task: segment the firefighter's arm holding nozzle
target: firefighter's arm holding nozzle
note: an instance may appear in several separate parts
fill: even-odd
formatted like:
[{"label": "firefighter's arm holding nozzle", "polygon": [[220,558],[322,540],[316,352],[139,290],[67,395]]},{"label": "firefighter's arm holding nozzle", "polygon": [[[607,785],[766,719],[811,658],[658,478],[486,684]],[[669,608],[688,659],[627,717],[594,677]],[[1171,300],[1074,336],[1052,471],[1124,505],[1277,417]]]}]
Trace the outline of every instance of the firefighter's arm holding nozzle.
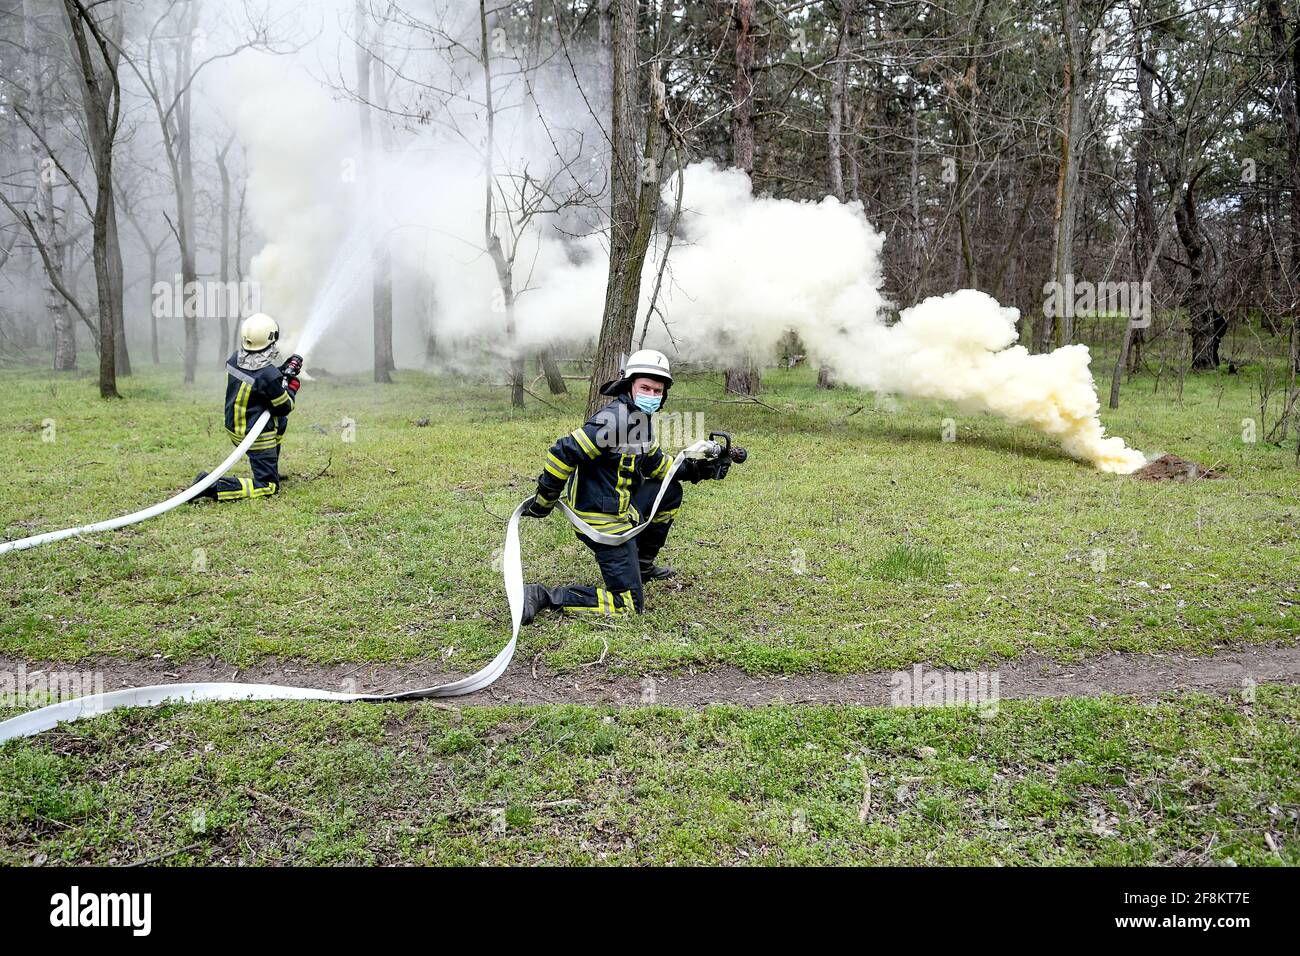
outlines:
[{"label": "firefighter's arm holding nozzle", "polygon": [[[544,518],[550,515],[571,474],[578,466],[596,456],[599,427],[589,421],[581,428],[557,440],[548,451],[546,464],[539,478],[536,492],[526,505],[522,513],[524,517]],[[696,443],[701,447],[697,454],[686,457],[673,477],[675,481],[688,481],[693,484],[706,480],[724,480],[733,462],[744,462],[747,456],[746,449],[732,445],[729,433],[716,432],[711,434],[708,442]],[[661,479],[671,466],[672,459],[656,443],[653,453],[642,456],[640,465],[643,479]],[[635,403],[638,389],[650,392],[650,382],[643,386],[639,380],[631,391]],[[721,436],[725,443],[714,441]]]}]

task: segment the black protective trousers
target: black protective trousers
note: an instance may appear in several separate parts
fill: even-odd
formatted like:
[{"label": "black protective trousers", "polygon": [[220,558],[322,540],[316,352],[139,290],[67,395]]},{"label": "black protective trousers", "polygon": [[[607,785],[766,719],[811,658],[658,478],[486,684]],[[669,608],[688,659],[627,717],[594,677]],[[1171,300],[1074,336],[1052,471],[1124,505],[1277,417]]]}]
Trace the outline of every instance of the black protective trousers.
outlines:
[{"label": "black protective trousers", "polygon": [[270,496],[276,494],[280,485],[279,468],[280,446],[287,427],[287,415],[270,421],[267,429],[254,445],[262,445],[267,438],[270,446],[248,451],[247,456],[252,473],[252,479],[227,476],[220,479],[209,488],[207,495],[219,501],[229,501]]},{"label": "black protective trousers", "polygon": [[[552,606],[571,614],[593,614],[616,615],[642,612],[644,608],[644,592],[640,569],[642,565],[649,566],[664,546],[673,521],[684,497],[680,482],[674,481],[665,493],[652,523],[636,537],[621,545],[613,546],[594,542],[578,532],[578,537],[594,554],[601,570],[604,587],[580,585],[546,588]],[[632,503],[639,516],[648,514],[663,483],[648,479],[633,494]]]}]

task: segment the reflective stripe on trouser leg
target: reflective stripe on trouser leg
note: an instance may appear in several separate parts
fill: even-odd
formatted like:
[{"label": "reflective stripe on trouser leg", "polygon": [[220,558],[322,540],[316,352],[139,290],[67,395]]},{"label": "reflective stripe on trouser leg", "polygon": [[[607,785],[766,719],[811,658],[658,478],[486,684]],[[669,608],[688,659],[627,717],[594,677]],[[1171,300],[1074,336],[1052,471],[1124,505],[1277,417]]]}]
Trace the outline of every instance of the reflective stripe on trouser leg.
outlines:
[{"label": "reflective stripe on trouser leg", "polygon": [[[560,591],[564,597],[558,608],[568,614],[581,615],[595,614],[609,616],[627,615],[637,610],[632,591],[613,592],[601,587],[592,588],[583,586],[549,589],[553,595]],[[593,603],[577,603],[590,601]]]},{"label": "reflective stripe on trouser leg", "polygon": [[602,545],[580,536],[581,540],[593,551],[600,566],[603,580],[603,587],[579,586],[549,588],[548,592],[554,606],[570,614],[592,614],[621,615],[634,612],[640,613],[643,607],[643,595],[635,539],[618,546]]},{"label": "reflective stripe on trouser leg", "polygon": [[224,477],[212,486],[219,501],[228,501],[271,496],[278,492],[278,467],[279,451],[277,446],[265,450],[249,451],[248,458],[253,474],[253,479]]}]

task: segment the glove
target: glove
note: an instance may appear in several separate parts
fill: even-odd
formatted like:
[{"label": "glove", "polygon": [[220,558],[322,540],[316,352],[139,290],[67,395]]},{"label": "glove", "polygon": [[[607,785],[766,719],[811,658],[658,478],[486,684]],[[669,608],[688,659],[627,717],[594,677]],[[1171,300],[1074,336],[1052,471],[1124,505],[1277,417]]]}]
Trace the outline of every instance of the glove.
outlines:
[{"label": "glove", "polygon": [[292,394],[296,398],[301,383],[299,379],[295,377],[291,377],[286,380],[285,386]]},{"label": "glove", "polygon": [[714,479],[720,480],[725,474],[730,465],[730,459],[725,457],[715,459],[687,459],[686,464],[688,466],[686,478],[693,483],[699,483],[700,481]]},{"label": "glove", "polygon": [[280,371],[288,378],[295,378],[301,371],[303,364],[303,359],[300,355],[294,354],[288,358],[284,364],[280,366]]},{"label": "glove", "polygon": [[545,506],[539,503],[535,494],[528,501],[522,513],[522,517],[544,518],[550,515],[553,506]]}]

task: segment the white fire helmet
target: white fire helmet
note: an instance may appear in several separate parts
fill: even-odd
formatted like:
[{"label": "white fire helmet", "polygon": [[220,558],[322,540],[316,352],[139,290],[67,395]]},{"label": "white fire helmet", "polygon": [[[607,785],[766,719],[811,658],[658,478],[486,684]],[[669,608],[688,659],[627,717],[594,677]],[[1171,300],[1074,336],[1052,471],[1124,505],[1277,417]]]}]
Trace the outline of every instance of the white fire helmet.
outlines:
[{"label": "white fire helmet", "polygon": [[612,396],[619,395],[630,390],[632,380],[640,376],[652,377],[663,382],[665,387],[665,397],[673,381],[667,357],[660,351],[649,349],[643,349],[635,352],[623,361],[620,371],[620,377],[613,381],[605,383],[600,390],[601,395]]},{"label": "white fire helmet", "polygon": [[277,323],[269,315],[259,312],[250,316],[243,321],[240,332],[242,345],[247,351],[254,352],[261,351],[269,347],[279,339],[280,331]]},{"label": "white fire helmet", "polygon": [[644,349],[633,353],[625,362],[621,370],[621,379],[630,380],[640,376],[648,376],[663,380],[666,385],[671,385],[673,380],[671,375],[669,362],[666,356],[657,350]]}]

